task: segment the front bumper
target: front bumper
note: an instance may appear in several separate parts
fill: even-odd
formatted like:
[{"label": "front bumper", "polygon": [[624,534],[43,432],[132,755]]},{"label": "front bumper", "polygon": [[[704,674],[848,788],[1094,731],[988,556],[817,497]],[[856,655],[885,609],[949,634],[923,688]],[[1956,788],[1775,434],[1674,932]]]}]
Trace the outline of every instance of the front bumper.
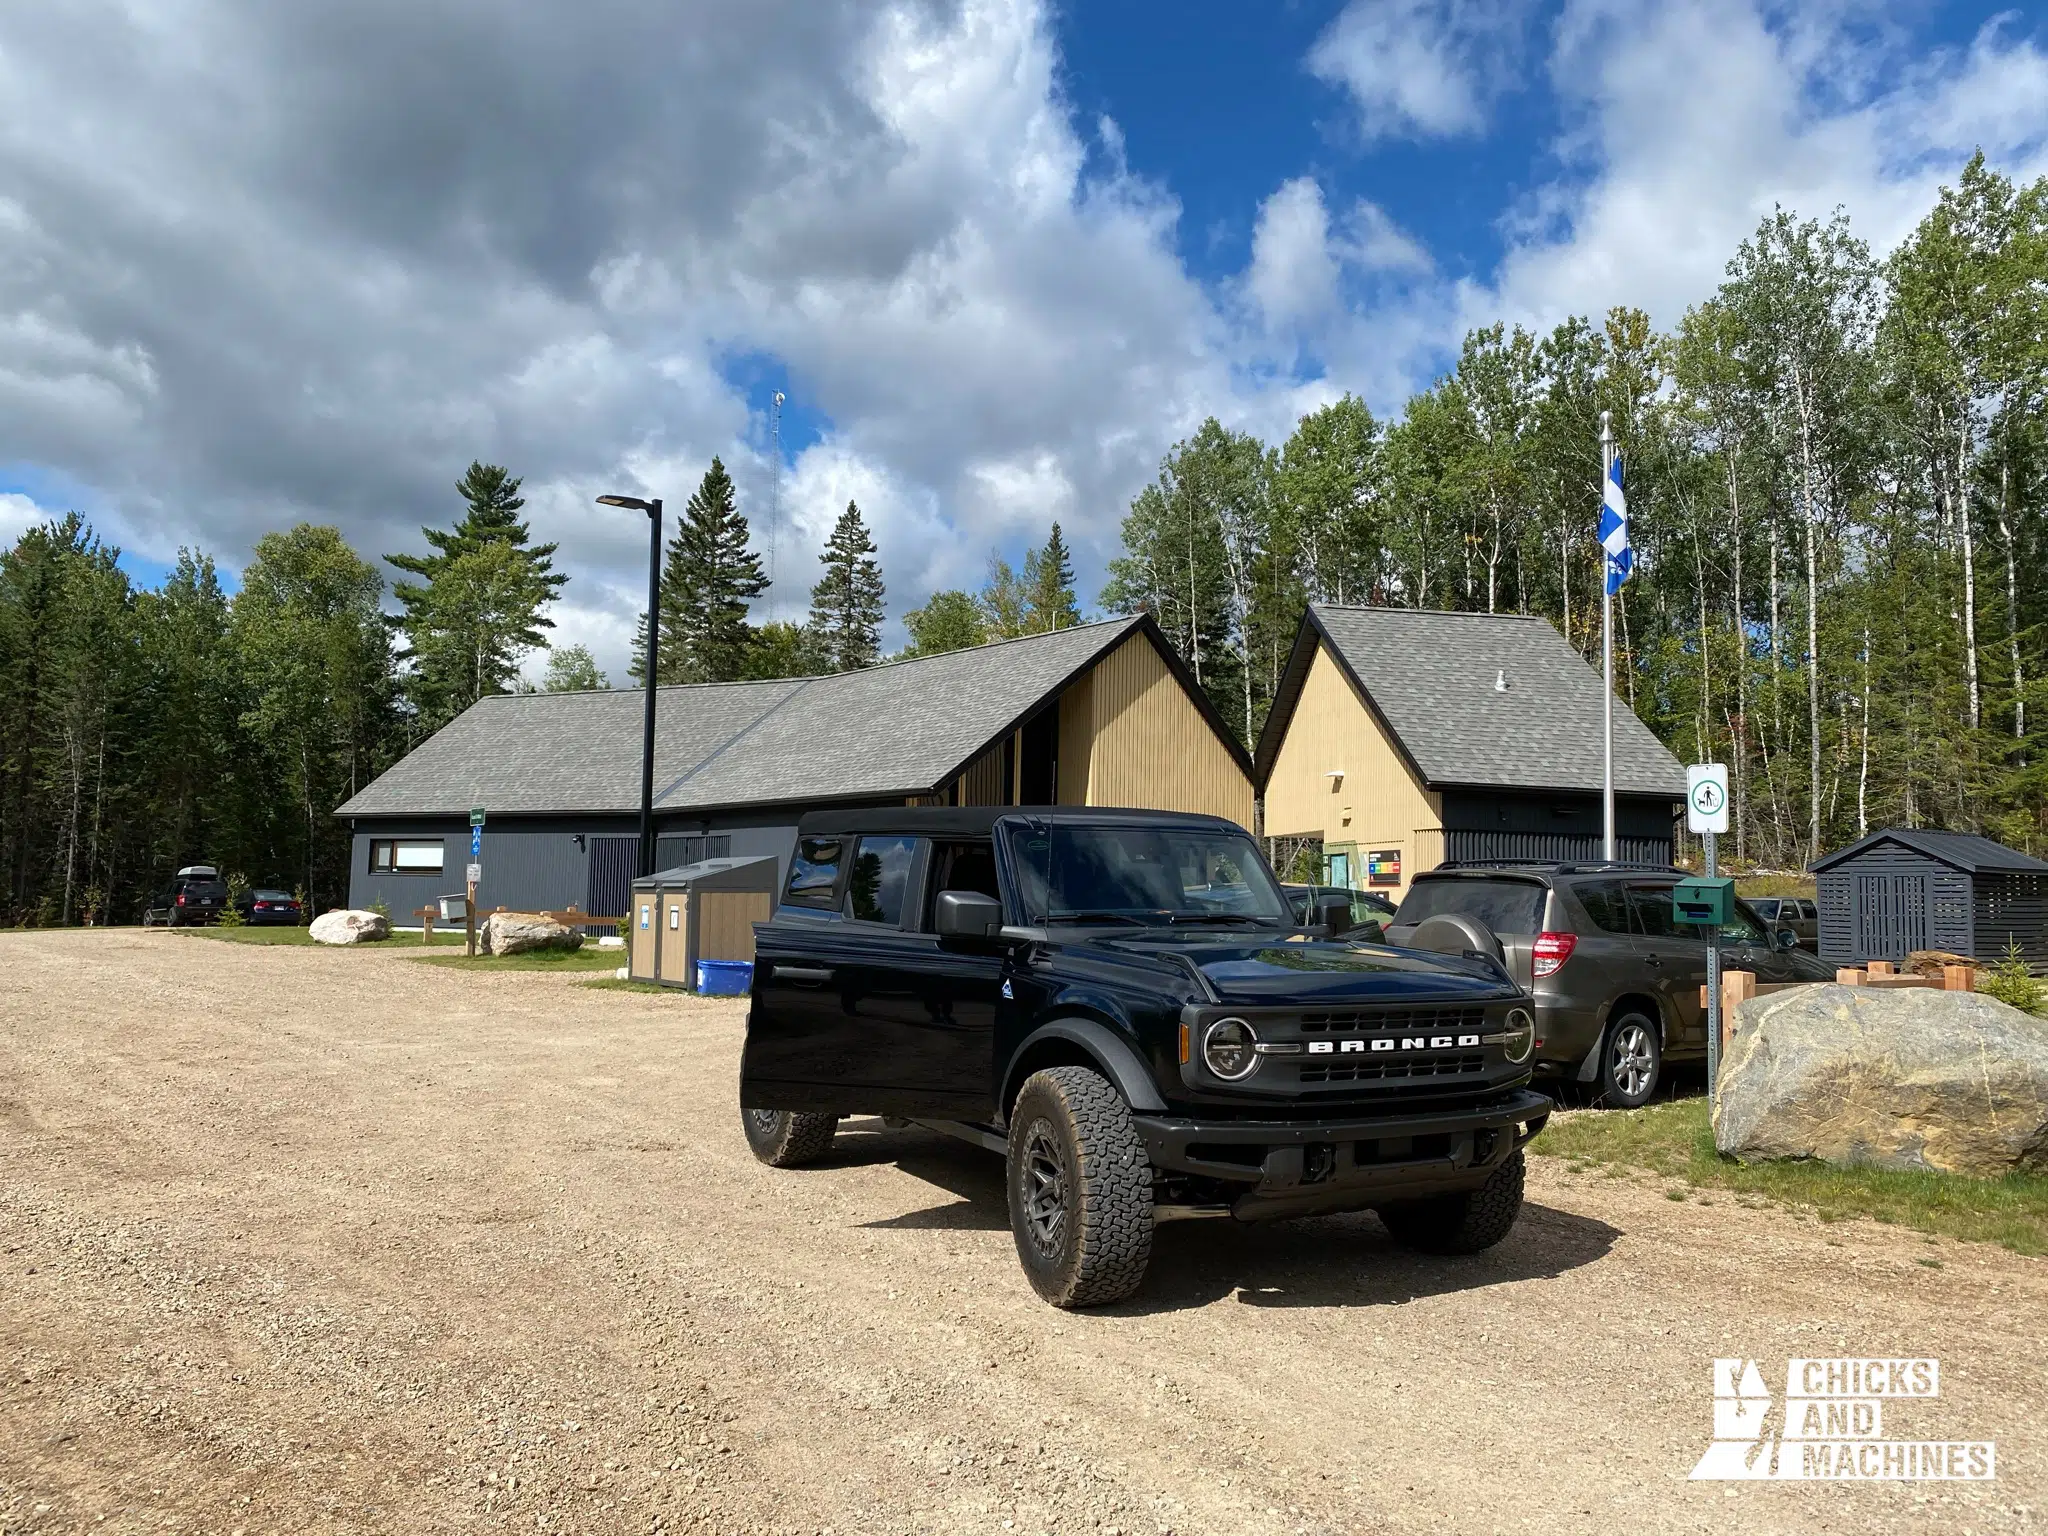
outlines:
[{"label": "front bumper", "polygon": [[1153,1167],[1249,1186],[1230,1202],[1230,1215],[1249,1221],[1322,1214],[1477,1188],[1497,1167],[1539,1132],[1554,1106],[1545,1096],[1522,1088],[1472,1106],[1445,1111],[1289,1121],[1213,1121],[1154,1115],[1133,1116]]}]

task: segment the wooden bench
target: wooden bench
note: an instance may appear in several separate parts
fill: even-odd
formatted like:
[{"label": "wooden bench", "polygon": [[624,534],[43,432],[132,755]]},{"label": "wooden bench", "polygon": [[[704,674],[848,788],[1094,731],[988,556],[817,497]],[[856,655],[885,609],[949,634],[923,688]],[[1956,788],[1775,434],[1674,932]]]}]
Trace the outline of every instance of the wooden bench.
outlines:
[{"label": "wooden bench", "polygon": [[[1890,961],[1872,961],[1866,967],[1837,969],[1836,984],[1884,989],[1922,989],[1967,992],[1976,991],[1976,966],[1944,964],[1940,978],[1898,972]],[[1824,984],[1813,982],[1759,982],[1755,973],[1742,970],[1727,970],[1721,975],[1721,1050],[1727,1050],[1736,1006],[1748,998],[1778,993],[1798,987]],[[1704,1010],[1708,1004],[1708,987],[1700,986],[1700,1003]]]},{"label": "wooden bench", "polygon": [[[599,927],[614,929],[626,919],[622,916],[603,916],[586,914],[573,904],[565,910],[537,912],[533,915],[545,917],[566,926],[584,928]],[[415,910],[413,915],[422,922],[423,943],[432,943],[435,922],[439,919],[439,905]],[[502,905],[492,910],[500,913],[515,910]],[[491,914],[479,912],[479,920]],[[461,926],[467,927],[465,919]]]}]

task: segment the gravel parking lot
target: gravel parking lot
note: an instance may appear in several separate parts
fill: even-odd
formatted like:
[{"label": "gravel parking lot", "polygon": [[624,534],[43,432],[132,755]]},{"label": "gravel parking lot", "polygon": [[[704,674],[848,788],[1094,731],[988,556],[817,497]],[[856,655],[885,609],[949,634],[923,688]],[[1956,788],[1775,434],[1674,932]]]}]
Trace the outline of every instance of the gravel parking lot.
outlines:
[{"label": "gravel parking lot", "polygon": [[[963,1532],[1203,1533],[1569,1531],[1999,1531],[2043,1528],[2048,1267],[2000,1250],[1667,1196],[1659,1182],[1580,1175],[1539,1157],[1523,1222],[1505,1245],[1473,1261],[1424,1260],[1395,1249],[1370,1215],[1252,1230],[1202,1222],[1162,1229],[1148,1286],[1131,1305],[1066,1315],[1039,1304],[1014,1263],[994,1158],[928,1134],[851,1122],[829,1166],[778,1174],[747,1155],[734,1106],[742,1005],[585,988],[546,974],[463,975],[387,953],[244,947],[168,932],[0,934],[0,1530]],[[1939,1356],[1944,1397],[1901,1412],[1891,1433],[1998,1441],[1996,1483],[1834,1487],[1688,1483],[1709,1435],[1712,1358],[1850,1354]]]}]

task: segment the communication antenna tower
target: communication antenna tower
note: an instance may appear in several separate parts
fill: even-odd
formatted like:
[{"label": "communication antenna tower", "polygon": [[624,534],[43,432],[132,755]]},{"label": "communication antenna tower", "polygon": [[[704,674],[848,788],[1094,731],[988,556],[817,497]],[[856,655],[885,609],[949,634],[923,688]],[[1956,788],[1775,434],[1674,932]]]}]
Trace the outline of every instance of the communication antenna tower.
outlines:
[{"label": "communication antenna tower", "polygon": [[777,390],[772,396],[771,417],[771,503],[768,522],[768,540],[769,618],[774,621],[779,607],[779,596],[775,585],[777,548],[779,536],[779,491],[782,457],[780,447],[780,417],[785,395]]}]

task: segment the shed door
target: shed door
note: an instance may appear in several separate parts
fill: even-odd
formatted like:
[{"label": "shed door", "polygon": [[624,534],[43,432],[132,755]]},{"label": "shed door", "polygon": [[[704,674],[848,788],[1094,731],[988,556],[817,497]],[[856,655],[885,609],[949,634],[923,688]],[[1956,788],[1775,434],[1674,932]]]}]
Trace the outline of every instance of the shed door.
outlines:
[{"label": "shed door", "polygon": [[590,850],[587,903],[584,910],[596,917],[618,918],[628,912],[638,844],[637,837],[594,836],[589,839]]},{"label": "shed door", "polygon": [[1911,951],[1928,948],[1928,880],[1925,874],[1860,874],[1856,879],[1857,958],[1904,960]]}]

